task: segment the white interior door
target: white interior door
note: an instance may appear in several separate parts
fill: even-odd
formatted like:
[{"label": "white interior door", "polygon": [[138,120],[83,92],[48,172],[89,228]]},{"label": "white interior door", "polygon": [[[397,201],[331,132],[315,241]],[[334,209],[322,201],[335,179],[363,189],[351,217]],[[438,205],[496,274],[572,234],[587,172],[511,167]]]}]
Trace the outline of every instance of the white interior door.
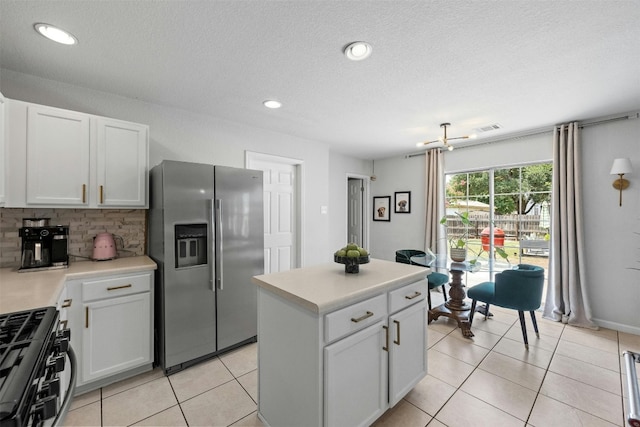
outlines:
[{"label": "white interior door", "polygon": [[247,168],[263,170],[264,194],[264,273],[266,274],[289,270],[298,266],[298,242],[297,229],[298,207],[297,194],[298,179],[297,166],[292,159],[287,159],[250,153],[247,157]]},{"label": "white interior door", "polygon": [[346,215],[347,241],[355,243],[364,248],[369,248],[369,235],[370,231],[367,211],[370,212],[370,207],[368,203],[370,191],[370,177],[348,173],[347,176],[347,193],[346,198],[347,208]]},{"label": "white interior door", "polygon": [[354,178],[348,178],[348,220],[347,241],[350,243],[354,243],[364,248],[363,237],[363,228],[364,224],[363,219],[363,202],[364,188],[362,179]]}]

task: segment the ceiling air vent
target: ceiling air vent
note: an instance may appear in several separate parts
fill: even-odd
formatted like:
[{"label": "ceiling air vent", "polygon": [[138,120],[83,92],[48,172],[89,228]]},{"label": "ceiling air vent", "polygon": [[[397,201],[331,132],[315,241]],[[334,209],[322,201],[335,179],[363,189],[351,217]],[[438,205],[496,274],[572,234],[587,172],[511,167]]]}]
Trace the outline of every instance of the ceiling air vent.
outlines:
[{"label": "ceiling air vent", "polygon": [[493,124],[481,127],[474,129],[475,131],[479,133],[492,131],[495,130],[502,129],[502,125],[498,124],[499,123],[495,123]]}]

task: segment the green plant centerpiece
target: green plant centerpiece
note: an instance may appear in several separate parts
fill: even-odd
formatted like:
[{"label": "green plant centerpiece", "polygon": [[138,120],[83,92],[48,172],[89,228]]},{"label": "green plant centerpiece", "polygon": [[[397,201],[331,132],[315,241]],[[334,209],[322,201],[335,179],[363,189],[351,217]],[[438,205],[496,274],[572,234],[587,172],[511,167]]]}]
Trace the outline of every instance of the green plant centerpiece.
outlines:
[{"label": "green plant centerpiece", "polygon": [[[468,212],[462,212],[464,213],[455,212],[459,219],[465,227],[464,233],[458,236],[449,236],[449,233],[447,229],[447,237],[449,245],[449,252],[451,260],[458,262],[465,262],[467,255],[467,243],[469,235],[468,231],[471,224],[468,216]],[[445,215],[440,219],[440,224],[447,227],[447,215]]]},{"label": "green plant centerpiece", "polygon": [[[460,212],[455,212],[455,213],[465,228],[465,232],[458,236],[447,236],[449,244],[449,252],[451,260],[458,262],[464,262],[467,258],[467,252],[469,251],[474,252],[467,245],[469,238],[469,230],[472,225],[468,212],[458,213]],[[494,247],[496,253],[508,262],[509,262],[507,253],[500,247]],[[474,253],[474,258],[469,261],[471,264],[475,264],[483,251],[482,245],[479,253]],[[447,228],[447,215],[445,215],[440,219],[440,224]]]},{"label": "green plant centerpiece", "polygon": [[356,244],[352,243],[348,243],[347,245],[334,253],[334,261],[345,265],[345,273],[355,274],[359,272],[359,265],[369,263],[370,259],[369,252],[365,249],[360,247]]}]

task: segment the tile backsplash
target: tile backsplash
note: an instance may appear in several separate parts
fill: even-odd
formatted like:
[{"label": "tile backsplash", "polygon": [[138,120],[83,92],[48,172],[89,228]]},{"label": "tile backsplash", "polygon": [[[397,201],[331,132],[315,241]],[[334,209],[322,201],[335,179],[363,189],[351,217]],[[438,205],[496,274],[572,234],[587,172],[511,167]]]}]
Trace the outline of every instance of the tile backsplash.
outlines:
[{"label": "tile backsplash", "polygon": [[109,232],[123,239],[115,238],[119,257],[142,255],[146,254],[146,210],[140,209],[30,209],[0,208],[0,268],[7,267],[19,267],[20,263],[21,242],[17,231],[22,225],[22,218],[51,218],[50,225],[66,225],[70,228],[69,245],[70,260],[87,258],[91,256],[93,248],[93,237],[99,232]]}]

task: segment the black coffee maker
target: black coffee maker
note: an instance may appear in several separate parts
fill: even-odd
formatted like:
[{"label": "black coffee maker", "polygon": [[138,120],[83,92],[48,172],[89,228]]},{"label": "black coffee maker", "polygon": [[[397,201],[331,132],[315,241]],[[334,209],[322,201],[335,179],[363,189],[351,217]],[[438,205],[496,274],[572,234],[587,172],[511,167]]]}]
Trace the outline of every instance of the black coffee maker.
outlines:
[{"label": "black coffee maker", "polygon": [[[48,219],[24,219],[22,225],[30,225],[19,228],[19,235],[22,241],[21,260],[21,265],[18,272],[60,268],[67,268],[69,259],[68,254],[68,245],[69,227],[60,225],[52,226],[48,226]],[[37,226],[29,226],[34,223]]]}]

